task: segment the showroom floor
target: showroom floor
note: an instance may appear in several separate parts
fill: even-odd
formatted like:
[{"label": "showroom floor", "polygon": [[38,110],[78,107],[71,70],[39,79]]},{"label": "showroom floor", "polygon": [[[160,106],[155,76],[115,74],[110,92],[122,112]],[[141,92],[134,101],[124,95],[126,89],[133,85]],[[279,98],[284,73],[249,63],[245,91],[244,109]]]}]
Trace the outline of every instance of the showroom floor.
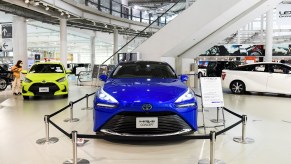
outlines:
[{"label": "showroom floor", "polygon": [[[37,145],[36,140],[44,137],[44,129],[43,116],[54,112],[68,104],[69,100],[75,100],[88,93],[92,93],[96,88],[89,86],[79,86],[71,85],[69,98],[58,98],[32,99],[24,102],[21,96],[12,96],[10,87],[5,91],[0,93],[0,164],[59,164],[72,157],[72,146],[71,141],[54,127],[50,126],[50,136],[60,138],[58,143],[46,145]],[[239,144],[233,141],[233,137],[241,135],[241,125],[217,137],[216,150],[216,158],[223,160],[225,163],[236,164],[253,164],[257,163],[272,164],[286,164],[291,163],[291,104],[290,97],[280,97],[274,96],[253,94],[243,95],[234,95],[227,92],[224,95],[226,107],[240,114],[248,114],[247,136],[254,138],[255,144],[245,145]],[[78,148],[78,156],[87,159],[92,163],[101,164],[137,164],[135,163],[144,164],[152,163],[167,164],[197,164],[199,159],[209,158],[209,140],[162,141],[156,142],[151,141],[135,142],[126,141],[128,142],[101,140],[91,140],[84,145]],[[93,134],[92,129],[92,110],[79,110],[85,106],[85,101],[82,101],[74,106],[74,116],[82,120],[75,123],[64,123],[63,119],[68,118],[70,114],[68,110],[56,116],[53,121],[69,132],[76,128],[81,133],[86,133]],[[206,109],[206,121],[215,117],[215,110],[210,109]],[[201,113],[199,116],[199,123],[201,123]],[[91,106],[93,97],[89,100]]]}]

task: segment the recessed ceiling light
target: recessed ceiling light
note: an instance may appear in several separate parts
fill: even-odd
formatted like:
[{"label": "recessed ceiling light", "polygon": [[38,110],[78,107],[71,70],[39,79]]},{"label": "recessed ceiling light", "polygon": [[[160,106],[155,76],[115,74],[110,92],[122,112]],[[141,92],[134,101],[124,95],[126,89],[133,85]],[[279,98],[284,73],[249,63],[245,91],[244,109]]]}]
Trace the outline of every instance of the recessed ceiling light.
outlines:
[{"label": "recessed ceiling light", "polygon": [[62,16],[65,14],[62,12],[59,14]]},{"label": "recessed ceiling light", "polygon": [[29,3],[29,0],[25,0],[25,3]]},{"label": "recessed ceiling light", "polygon": [[48,11],[49,9],[48,5],[47,7],[46,5],[45,10]]}]

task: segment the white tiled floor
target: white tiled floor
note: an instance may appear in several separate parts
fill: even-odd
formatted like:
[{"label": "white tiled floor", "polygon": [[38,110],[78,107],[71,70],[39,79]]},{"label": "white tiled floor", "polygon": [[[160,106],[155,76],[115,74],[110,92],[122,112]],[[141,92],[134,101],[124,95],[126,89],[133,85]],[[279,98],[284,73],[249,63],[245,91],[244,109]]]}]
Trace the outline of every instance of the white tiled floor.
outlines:
[{"label": "white tiled floor", "polygon": [[[253,164],[257,163],[272,164],[291,164],[291,97],[282,97],[262,95],[234,95],[226,92],[224,95],[226,107],[240,114],[248,114],[247,135],[255,139],[255,143],[250,145],[244,145],[233,142],[232,137],[241,135],[241,125],[229,131],[224,135],[218,136],[216,146],[216,158],[220,159],[229,164]],[[61,140],[55,144],[45,145],[36,145],[36,140],[44,137],[44,130],[43,115],[50,114],[68,104],[69,100],[76,100],[87,93],[91,93],[96,89],[89,86],[75,86],[71,85],[69,99],[60,98],[48,99],[34,99],[24,102],[21,96],[12,96],[10,91],[0,92],[0,164],[59,164],[72,157],[72,145],[70,140],[57,130],[51,126],[50,131],[51,136],[57,137]],[[209,140],[193,140],[165,142],[151,142],[147,141],[139,142],[122,142],[102,140],[91,140],[83,146],[78,148],[78,156],[87,159],[92,163],[101,164],[137,164],[135,163],[144,164],[152,163],[167,164],[197,164],[199,159],[209,157]],[[86,105],[84,100],[78,104],[74,105],[74,115],[82,120],[76,123],[64,123],[62,120],[70,116],[68,110],[52,119],[69,132],[75,128],[81,133],[92,133],[92,111],[79,110]],[[207,119],[213,118],[216,111],[209,109],[206,111]],[[92,96],[89,101],[92,107]]]}]

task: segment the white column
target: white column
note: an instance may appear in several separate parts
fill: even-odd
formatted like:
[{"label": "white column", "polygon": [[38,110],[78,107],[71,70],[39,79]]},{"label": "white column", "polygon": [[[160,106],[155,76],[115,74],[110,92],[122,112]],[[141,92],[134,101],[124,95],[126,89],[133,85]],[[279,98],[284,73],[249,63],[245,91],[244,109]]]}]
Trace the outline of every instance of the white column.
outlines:
[{"label": "white column", "polygon": [[16,64],[18,60],[22,60],[23,62],[23,69],[27,70],[28,68],[27,42],[27,23],[25,18],[17,16],[15,16],[13,17],[12,30],[12,37],[13,55],[13,64]]},{"label": "white column", "polygon": [[[113,49],[113,53],[117,52],[118,50],[118,31],[115,27],[114,29],[113,42],[114,43],[113,47],[114,45]],[[118,62],[118,55],[116,55],[118,54],[114,55],[113,59],[113,63],[111,64],[117,64]]]},{"label": "white column", "polygon": [[194,63],[194,59],[190,58],[186,58],[178,57],[176,59],[176,73],[179,74],[188,74],[190,71],[191,64]]},{"label": "white column", "polygon": [[261,17],[261,21],[260,30],[260,43],[263,44],[264,44],[264,30],[263,32],[264,28],[264,13]]},{"label": "white column", "polygon": [[95,61],[95,44],[96,36],[96,32],[94,32],[93,36],[90,37],[90,53],[91,57],[90,55],[91,59],[91,69],[95,68],[94,67]]},{"label": "white column", "polygon": [[67,68],[67,20],[65,19],[60,19],[60,62],[65,66],[63,67]]},{"label": "white column", "polygon": [[265,52],[265,56],[264,61],[267,62],[271,62],[272,60],[272,53],[273,37],[273,9],[272,9],[267,12],[266,23],[266,39]]}]

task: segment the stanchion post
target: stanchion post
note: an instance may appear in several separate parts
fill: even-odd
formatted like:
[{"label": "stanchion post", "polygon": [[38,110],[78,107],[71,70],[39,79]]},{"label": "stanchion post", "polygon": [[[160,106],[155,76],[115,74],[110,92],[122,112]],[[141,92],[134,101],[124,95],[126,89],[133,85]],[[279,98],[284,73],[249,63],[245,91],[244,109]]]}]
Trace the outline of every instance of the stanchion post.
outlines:
[{"label": "stanchion post", "polygon": [[55,143],[59,141],[59,139],[55,137],[49,137],[49,116],[47,115],[44,116],[45,128],[45,134],[46,134],[45,138],[38,139],[36,142],[38,144],[42,145],[46,143],[51,144],[51,143]]},{"label": "stanchion post", "polygon": [[221,123],[225,121],[223,119],[219,119],[219,111],[220,107],[217,107],[217,117],[218,118],[209,120],[214,123]]},{"label": "stanchion post", "polygon": [[65,119],[64,122],[77,122],[80,120],[77,118],[73,118],[73,102],[71,101],[69,102],[70,106],[70,118]]},{"label": "stanchion post", "polygon": [[88,160],[80,158],[77,158],[77,148],[78,132],[76,131],[72,131],[72,136],[73,152],[73,159],[68,160],[63,163],[66,164],[89,164],[90,162]]},{"label": "stanchion post", "polygon": [[215,147],[216,135],[215,131],[211,131],[210,134],[210,164],[214,164],[215,151]]},{"label": "stanchion post", "polygon": [[90,95],[86,94],[86,107],[85,107],[80,110],[92,110],[94,108],[90,107],[89,107],[88,103],[89,99],[88,101],[89,97],[89,96]]},{"label": "stanchion post", "polygon": [[216,136],[216,132],[214,131],[210,131],[210,135],[209,133],[210,139],[210,159],[203,159],[198,161],[198,164],[225,164],[225,162],[221,160],[215,159],[215,148]]},{"label": "stanchion post", "polygon": [[232,139],[236,142],[244,144],[251,144],[255,142],[255,140],[251,138],[247,137],[246,136],[246,129],[247,117],[248,116],[244,115],[242,117],[242,136],[240,137],[235,137]]}]

